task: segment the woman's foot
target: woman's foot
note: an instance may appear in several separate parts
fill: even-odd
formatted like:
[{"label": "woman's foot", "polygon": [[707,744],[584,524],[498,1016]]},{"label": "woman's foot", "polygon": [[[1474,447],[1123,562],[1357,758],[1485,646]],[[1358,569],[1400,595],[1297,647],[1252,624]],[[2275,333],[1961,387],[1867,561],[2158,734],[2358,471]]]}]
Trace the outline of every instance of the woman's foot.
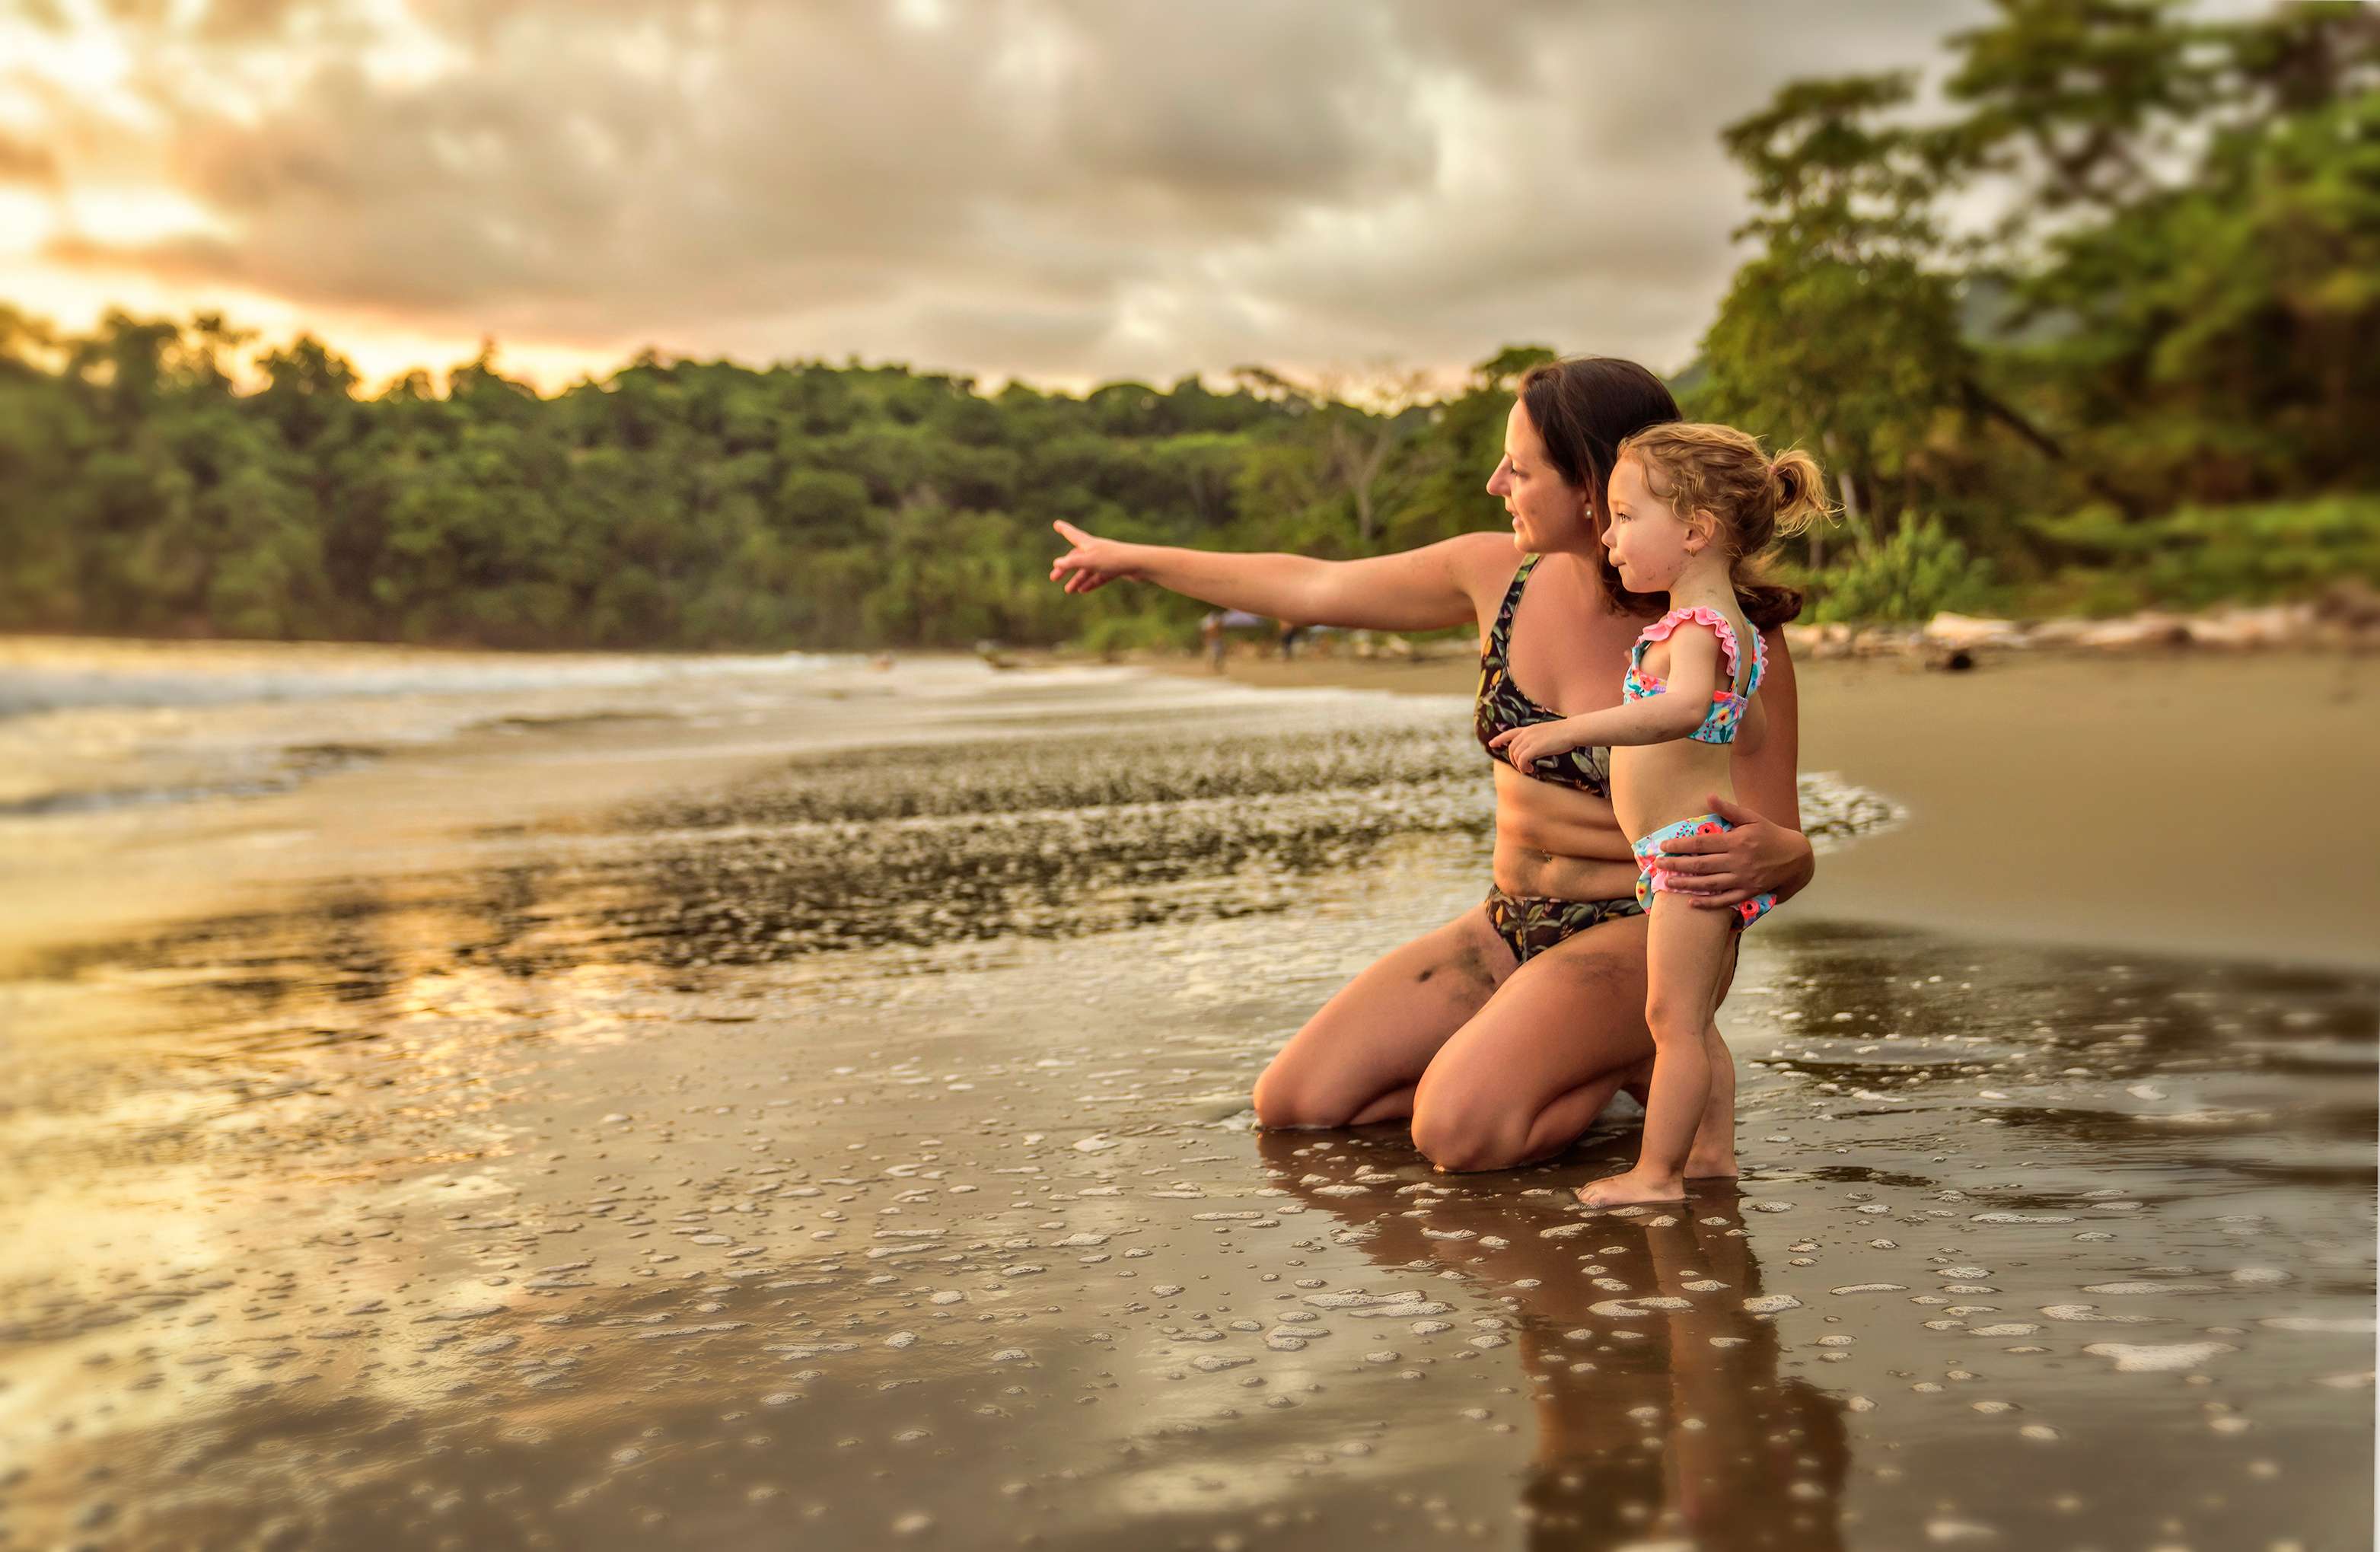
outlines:
[{"label": "woman's foot", "polygon": [[1673,1175],[1666,1178],[1642,1170],[1641,1167],[1621,1175],[1609,1177],[1578,1188],[1575,1194],[1581,1203],[1592,1208],[1606,1208],[1645,1204],[1683,1202],[1685,1196],[1683,1178]]}]

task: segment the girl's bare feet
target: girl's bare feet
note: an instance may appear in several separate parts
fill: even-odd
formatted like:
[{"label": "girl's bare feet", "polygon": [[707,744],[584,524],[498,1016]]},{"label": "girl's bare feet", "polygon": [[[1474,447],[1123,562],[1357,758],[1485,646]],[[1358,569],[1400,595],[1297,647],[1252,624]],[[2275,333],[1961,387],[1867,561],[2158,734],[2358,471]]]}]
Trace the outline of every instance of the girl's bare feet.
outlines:
[{"label": "girl's bare feet", "polygon": [[[1688,1179],[1735,1179],[1741,1177],[1735,1146],[1735,1088],[1732,1061],[1714,1061],[1712,1092],[1682,1172]],[[1620,1089],[1643,1105],[1648,1097],[1653,1061],[1648,1057],[1624,1073]]]},{"label": "girl's bare feet", "polygon": [[1595,1182],[1576,1189],[1577,1199],[1589,1207],[1605,1208],[1644,1204],[1682,1202],[1686,1198],[1683,1179],[1677,1176],[1664,1178],[1645,1172],[1641,1167],[1622,1174]]},{"label": "girl's bare feet", "polygon": [[1686,1179],[1718,1179],[1732,1180],[1740,1178],[1740,1169],[1732,1147],[1714,1151],[1706,1156],[1700,1136],[1684,1165],[1682,1172]]},{"label": "girl's bare feet", "polygon": [[1735,1149],[1737,1085],[1733,1059],[1715,1024],[1706,1030],[1705,1041],[1713,1079],[1703,1116],[1700,1120],[1682,1172],[1690,1179],[1736,1179],[1740,1174]]},{"label": "girl's bare feet", "polygon": [[1715,1083],[1711,1101],[1701,1119],[1682,1171],[1689,1179],[1736,1179],[1740,1174],[1735,1147],[1736,1118],[1731,1083],[1723,1096]]}]

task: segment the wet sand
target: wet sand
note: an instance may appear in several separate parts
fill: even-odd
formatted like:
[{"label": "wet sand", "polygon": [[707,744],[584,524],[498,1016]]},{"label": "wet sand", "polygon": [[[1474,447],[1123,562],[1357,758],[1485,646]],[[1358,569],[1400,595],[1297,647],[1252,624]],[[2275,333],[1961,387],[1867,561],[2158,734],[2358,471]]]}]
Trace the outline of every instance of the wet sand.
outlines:
[{"label": "wet sand", "polygon": [[[2319,1546],[2364,1545],[2371,1521],[2374,994],[2370,974],[1894,923],[1794,906],[1751,936],[1725,1027],[1742,1057],[1746,1180],[1674,1210],[1586,1218],[1566,1191],[1632,1156],[1622,1123],[1541,1170],[1436,1176],[1396,1126],[1318,1134],[1252,1133],[1245,1096],[1265,1058],[1330,991],[1379,952],[1476,900],[1488,844],[1485,786],[1462,718],[1430,697],[1273,694],[1094,670],[1013,675],[925,663],[829,672],[726,697],[698,685],[535,707],[255,795],[6,822],[13,867],[37,855],[66,910],[11,909],[0,947],[11,1069],[0,1091],[0,1546],[132,1547],[1501,1547]],[[1831,875],[1905,843],[1938,794],[1868,773],[1845,743],[1810,761],[1905,804],[1908,827],[1870,833],[1875,806],[1822,784]]]}]

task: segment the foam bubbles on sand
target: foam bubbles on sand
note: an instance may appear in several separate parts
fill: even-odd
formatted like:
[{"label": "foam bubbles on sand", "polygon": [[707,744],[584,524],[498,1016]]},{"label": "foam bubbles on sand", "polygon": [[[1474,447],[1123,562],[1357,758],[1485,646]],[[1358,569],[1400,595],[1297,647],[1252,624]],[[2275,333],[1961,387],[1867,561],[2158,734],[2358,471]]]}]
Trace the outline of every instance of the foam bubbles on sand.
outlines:
[{"label": "foam bubbles on sand", "polygon": [[2000,1541],[2003,1534],[1996,1528],[1983,1523],[1941,1517],[1927,1521],[1925,1527],[1927,1539],[1938,1546],[1975,1546]]},{"label": "foam bubbles on sand", "polygon": [[1357,1317],[1393,1317],[1440,1314],[1445,1307],[1429,1300],[1418,1291],[1410,1291],[1397,1293],[1373,1294],[1357,1291],[1310,1294],[1304,1296],[1304,1302],[1318,1308],[1342,1311]]},{"label": "foam bubbles on sand", "polygon": [[2136,1345],[2107,1342],[2085,1344],[2084,1352],[2111,1359],[2118,1373],[2162,1373],[2199,1369],[2215,1357],[2239,1351],[2235,1346],[2217,1342],[2197,1342],[2158,1345]]},{"label": "foam bubbles on sand", "polygon": [[2094,1303],[2062,1303],[2040,1307],[2039,1313],[2053,1320],[2072,1323],[2115,1323],[2132,1324],[2150,1323],[2155,1317],[2143,1316],[2103,1313]]}]

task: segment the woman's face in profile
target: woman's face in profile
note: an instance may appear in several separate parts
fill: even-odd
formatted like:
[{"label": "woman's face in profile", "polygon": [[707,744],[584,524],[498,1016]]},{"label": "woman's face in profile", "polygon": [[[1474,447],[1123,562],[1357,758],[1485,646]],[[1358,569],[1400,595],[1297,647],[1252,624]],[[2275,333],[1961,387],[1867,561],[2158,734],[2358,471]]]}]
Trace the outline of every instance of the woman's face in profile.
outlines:
[{"label": "woman's face in profile", "polygon": [[1567,480],[1547,460],[1545,445],[1522,400],[1516,399],[1508,416],[1503,455],[1486,489],[1500,499],[1512,523],[1516,546],[1525,553],[1583,550],[1594,540],[1594,526],[1583,491]]}]

